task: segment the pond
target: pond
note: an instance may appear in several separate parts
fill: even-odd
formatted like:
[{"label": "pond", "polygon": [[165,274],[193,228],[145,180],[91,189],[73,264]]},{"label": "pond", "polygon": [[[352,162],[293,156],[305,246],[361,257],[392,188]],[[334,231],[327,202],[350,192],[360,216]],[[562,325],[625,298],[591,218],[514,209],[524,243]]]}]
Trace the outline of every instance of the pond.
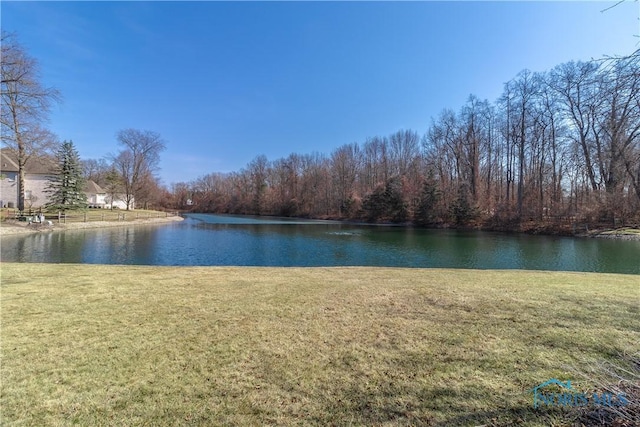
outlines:
[{"label": "pond", "polygon": [[2,262],[25,262],[206,266],[366,266],[552,270],[640,274],[640,241],[537,236],[472,231],[438,230],[321,221],[259,218],[204,214],[188,214],[183,221],[164,225],[120,227],[34,234],[3,237],[0,253]]}]

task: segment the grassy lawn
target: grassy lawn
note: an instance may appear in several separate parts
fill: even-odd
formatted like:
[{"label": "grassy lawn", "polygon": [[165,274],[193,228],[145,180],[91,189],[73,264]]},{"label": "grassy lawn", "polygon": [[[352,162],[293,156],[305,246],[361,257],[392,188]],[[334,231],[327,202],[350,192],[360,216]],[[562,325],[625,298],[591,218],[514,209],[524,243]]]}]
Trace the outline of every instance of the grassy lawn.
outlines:
[{"label": "grassy lawn", "polygon": [[[69,223],[80,222],[111,221],[133,221],[139,219],[148,219],[157,218],[174,215],[175,214],[152,210],[137,209],[129,211],[117,209],[112,210],[108,209],[85,209],[77,211],[67,211],[66,216],[61,222]],[[13,209],[0,209],[0,218],[3,222],[12,216],[16,210]],[[58,213],[45,212],[46,219],[58,223]],[[39,210],[33,210],[34,214]]]},{"label": "grassy lawn", "polygon": [[544,272],[369,268],[217,268],[18,264],[3,263],[1,288],[2,360],[1,416],[3,425],[386,425],[572,425],[571,413],[561,408],[533,408],[533,387],[551,378],[570,380],[578,390],[588,391],[593,384],[577,375],[595,361],[616,359],[621,353],[640,351],[640,277],[629,275]]},{"label": "grassy lawn", "polygon": [[[66,218],[62,221],[67,223],[72,222],[110,221],[133,221],[139,219],[159,218],[174,214],[169,214],[165,212],[150,210],[137,209],[129,211],[114,209],[116,210],[102,209],[88,209],[77,212],[70,211],[66,213]],[[47,215],[47,218],[56,221],[58,218],[56,213],[52,215]]]}]

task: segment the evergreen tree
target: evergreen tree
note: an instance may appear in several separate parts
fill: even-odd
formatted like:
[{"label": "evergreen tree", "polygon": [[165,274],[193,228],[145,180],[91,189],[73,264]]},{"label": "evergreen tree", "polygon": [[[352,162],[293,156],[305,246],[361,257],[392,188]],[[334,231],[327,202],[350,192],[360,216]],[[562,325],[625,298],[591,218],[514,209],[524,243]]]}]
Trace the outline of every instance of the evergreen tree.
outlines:
[{"label": "evergreen tree", "polygon": [[453,216],[457,225],[466,225],[476,220],[480,214],[478,207],[471,203],[472,200],[468,183],[461,183],[458,188],[458,196],[451,208]]},{"label": "evergreen tree", "polygon": [[438,184],[435,178],[433,171],[430,171],[424,182],[419,204],[415,217],[415,222],[420,225],[428,225],[433,224],[437,221],[438,213],[438,206],[440,202],[442,194],[438,187]]},{"label": "evergreen tree", "polygon": [[406,204],[404,201],[402,183],[399,178],[393,178],[388,180],[385,187],[384,196],[386,208],[386,216],[393,222],[399,223],[406,221],[408,213]]},{"label": "evergreen tree", "polygon": [[363,202],[362,208],[366,216],[369,221],[385,220],[389,220],[393,222],[404,222],[407,218],[407,209],[402,194],[402,186],[400,180],[396,178],[391,178],[386,183],[384,187],[379,186],[373,193],[367,196]]},{"label": "evergreen tree", "polygon": [[82,169],[79,155],[72,141],[64,141],[60,146],[56,154],[56,161],[55,174],[51,178],[46,190],[50,195],[50,201],[46,206],[61,211],[87,208],[87,198],[83,188],[85,184],[82,173]]},{"label": "evergreen tree", "polygon": [[373,222],[377,221],[383,217],[386,211],[386,204],[384,192],[384,187],[378,186],[374,191],[374,192],[365,197],[364,201],[363,199],[362,209],[368,221]]}]

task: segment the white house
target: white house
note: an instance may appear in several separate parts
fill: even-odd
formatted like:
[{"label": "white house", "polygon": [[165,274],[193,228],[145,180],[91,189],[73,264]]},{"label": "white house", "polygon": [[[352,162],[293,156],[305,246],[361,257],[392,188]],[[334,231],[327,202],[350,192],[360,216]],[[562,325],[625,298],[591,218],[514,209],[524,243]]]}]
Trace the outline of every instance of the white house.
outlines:
[{"label": "white house", "polygon": [[87,196],[87,203],[90,208],[105,208],[107,204],[106,201],[107,195],[105,191],[91,179],[85,182],[84,191]]},{"label": "white house", "polygon": [[[88,180],[85,184],[84,191],[87,196],[87,203],[90,208],[122,209],[126,209],[127,207],[123,197],[115,196],[113,200],[111,200],[111,196],[97,184],[93,180]],[[133,199],[130,205],[130,210],[134,210],[135,204]]]},{"label": "white house", "polygon": [[[105,207],[109,208],[113,207],[115,209],[124,209],[128,208],[126,203],[123,199],[123,197],[119,197],[121,198],[115,198],[111,203],[106,205]],[[129,210],[134,210],[135,208],[135,199],[132,199],[130,203]]]},{"label": "white house", "polygon": [[[36,209],[42,207],[49,202],[49,195],[46,190],[55,169],[55,164],[52,159],[45,157],[31,157],[25,165],[24,189],[25,193],[25,209]],[[0,207],[18,208],[18,164],[15,156],[8,148],[1,148],[0,153]],[[127,206],[122,197],[115,196],[113,202],[105,191],[93,181],[89,180],[85,184],[84,190],[86,194],[89,207],[126,209]],[[133,200],[128,209],[132,210],[136,206]]]},{"label": "white house", "polygon": [[[54,170],[54,163],[49,159],[31,157],[25,166],[25,177],[24,181],[25,199],[25,209],[40,207],[47,203],[49,199],[46,189],[49,182],[49,178]],[[0,206],[12,208],[16,208],[18,204],[18,164],[15,158],[10,151],[3,148],[0,152]]]}]

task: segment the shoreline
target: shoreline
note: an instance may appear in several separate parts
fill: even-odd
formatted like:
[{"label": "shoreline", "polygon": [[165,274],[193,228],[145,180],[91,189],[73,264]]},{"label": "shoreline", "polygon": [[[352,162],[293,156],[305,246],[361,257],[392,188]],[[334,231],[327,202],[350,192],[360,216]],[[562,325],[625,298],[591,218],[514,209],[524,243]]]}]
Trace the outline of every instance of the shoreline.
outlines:
[{"label": "shoreline", "polygon": [[575,236],[578,237],[599,238],[608,239],[612,239],[634,241],[640,241],[640,229],[632,229],[637,231],[635,232],[629,232],[625,231],[627,228],[620,230],[615,229],[603,230],[598,230],[585,234]]},{"label": "shoreline", "polygon": [[238,217],[247,217],[268,220],[284,219],[288,220],[321,221],[352,225],[411,228],[429,230],[445,230],[478,231],[494,233],[513,234],[537,236],[581,238],[601,238],[634,241],[640,241],[640,228],[631,227],[607,228],[603,227],[581,232],[575,231],[570,227],[551,226],[537,227],[529,223],[524,223],[518,226],[473,225],[463,226],[458,226],[450,224],[419,225],[409,222],[400,223],[384,222],[369,222],[361,220],[326,217],[315,218],[309,217],[266,215],[252,215],[204,212],[181,211],[181,214],[199,214]]},{"label": "shoreline", "polygon": [[14,222],[3,222],[0,226],[0,236],[29,234],[49,232],[54,232],[101,228],[106,228],[124,226],[151,225],[158,225],[185,220],[180,216],[170,216],[172,217],[148,218],[125,221],[100,221],[78,222],[72,222],[60,224],[55,223],[50,226],[32,223],[33,224]]},{"label": "shoreline", "polygon": [[[38,224],[29,224],[12,221],[6,221],[0,224],[0,236],[28,234],[48,232],[76,230],[138,225],[158,225],[185,220],[180,216],[170,216],[172,217],[148,218],[125,221],[102,221],[72,222],[60,224],[55,223],[51,226],[45,226]],[[424,229],[432,229],[473,230],[514,234],[537,235],[582,238],[595,238],[634,241],[640,241],[640,229],[628,227],[623,227],[616,229],[595,229],[587,232],[577,233],[566,233],[561,230],[551,231],[547,229],[543,230],[521,229],[522,230],[503,229],[492,227],[427,227]],[[355,223],[359,224],[406,227],[416,227],[415,225],[405,224],[395,224],[355,222],[350,220],[330,219],[329,221],[341,223]],[[281,217],[267,216],[261,216],[265,219]],[[291,217],[283,217],[289,219],[295,219]]]}]

